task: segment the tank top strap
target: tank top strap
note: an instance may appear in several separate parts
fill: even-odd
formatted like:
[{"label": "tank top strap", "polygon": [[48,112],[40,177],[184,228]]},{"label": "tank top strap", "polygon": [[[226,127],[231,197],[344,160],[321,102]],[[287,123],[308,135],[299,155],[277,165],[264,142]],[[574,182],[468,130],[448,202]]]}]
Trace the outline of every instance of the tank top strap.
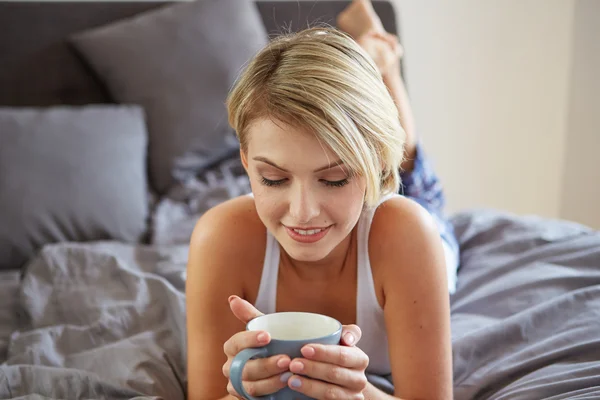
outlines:
[{"label": "tank top strap", "polygon": [[372,222],[376,209],[386,201],[399,195],[394,193],[385,196],[373,207],[365,209],[359,220],[357,235],[357,305],[356,315],[357,322],[363,333],[362,338],[358,345],[363,351],[369,355],[370,363],[367,370],[372,373],[381,374],[386,374],[391,372],[388,350],[388,343],[383,309],[380,305],[376,294],[369,254],[369,235]]},{"label": "tank top strap", "polygon": [[276,309],[277,284],[280,254],[279,245],[274,236],[267,231],[266,249],[258,294],[254,306],[260,311],[265,314],[275,313]]}]

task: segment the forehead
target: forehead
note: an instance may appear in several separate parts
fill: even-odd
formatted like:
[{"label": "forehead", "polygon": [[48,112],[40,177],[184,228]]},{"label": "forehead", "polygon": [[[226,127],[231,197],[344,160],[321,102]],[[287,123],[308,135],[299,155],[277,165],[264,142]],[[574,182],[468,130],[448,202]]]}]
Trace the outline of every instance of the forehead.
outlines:
[{"label": "forehead", "polygon": [[258,155],[267,156],[271,153],[278,154],[286,158],[291,158],[304,157],[308,161],[312,160],[319,161],[337,158],[335,153],[309,129],[304,127],[288,124],[284,122],[267,118],[263,118],[252,123],[248,130],[248,153],[254,156]]}]

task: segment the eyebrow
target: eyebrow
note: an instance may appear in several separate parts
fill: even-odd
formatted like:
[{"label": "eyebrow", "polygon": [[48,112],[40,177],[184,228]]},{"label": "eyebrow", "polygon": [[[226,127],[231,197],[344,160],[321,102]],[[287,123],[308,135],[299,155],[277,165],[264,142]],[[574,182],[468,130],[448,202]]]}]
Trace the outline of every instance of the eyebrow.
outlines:
[{"label": "eyebrow", "polygon": [[[264,157],[260,156],[255,156],[253,160],[265,163],[270,165],[284,172],[288,172],[289,174],[289,171],[277,165],[277,164],[270,160]],[[336,163],[330,164],[316,169],[312,172],[319,172],[333,168],[338,166],[342,166],[344,164],[342,160],[340,159],[335,162]]]}]

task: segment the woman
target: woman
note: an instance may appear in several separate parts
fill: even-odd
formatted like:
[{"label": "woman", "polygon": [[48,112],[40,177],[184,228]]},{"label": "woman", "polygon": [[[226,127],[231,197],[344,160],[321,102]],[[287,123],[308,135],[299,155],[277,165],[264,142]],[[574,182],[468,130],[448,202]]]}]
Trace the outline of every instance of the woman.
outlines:
[{"label": "woman", "polygon": [[355,0],[338,21],[338,26],[354,38],[332,29],[313,29],[274,40],[252,60],[233,89],[227,102],[230,122],[240,140],[242,162],[251,181],[252,195],[230,200],[206,212],[198,222],[191,239],[187,279],[188,395],[190,399],[239,398],[228,380],[231,361],[243,348],[262,346],[270,340],[268,333],[244,331],[244,324],[262,312],[305,311],[330,315],[345,324],[341,346],[305,346],[302,359],[290,360],[285,354],[249,362],[244,370],[244,387],[255,397],[270,394],[286,386],[314,398],[379,399],[392,398],[366,381],[366,373],[393,375],[396,397],[406,399],[449,399],[453,396],[448,287],[448,277],[455,273],[455,255],[440,237],[441,218],[436,221],[438,190],[429,190],[416,200],[435,211],[429,211],[410,198],[396,194],[400,188],[400,169],[420,191],[426,181],[403,84],[399,77],[399,45],[383,30],[367,0]]}]

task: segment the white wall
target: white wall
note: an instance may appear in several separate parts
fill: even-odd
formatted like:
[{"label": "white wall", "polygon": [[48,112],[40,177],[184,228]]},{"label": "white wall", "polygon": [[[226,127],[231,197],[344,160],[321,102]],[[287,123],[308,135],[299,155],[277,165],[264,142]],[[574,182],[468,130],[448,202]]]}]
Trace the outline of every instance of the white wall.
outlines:
[{"label": "white wall", "polygon": [[449,211],[482,206],[553,217],[559,217],[563,175],[573,12],[573,1],[557,0],[467,0],[441,1],[393,0],[398,11],[405,52],[406,77],[418,127],[447,191]]},{"label": "white wall", "polygon": [[600,162],[598,157],[600,150],[600,0],[577,0],[575,6],[571,82],[569,98],[566,152],[566,160],[562,186],[562,194],[561,217],[584,223],[600,229]]}]

